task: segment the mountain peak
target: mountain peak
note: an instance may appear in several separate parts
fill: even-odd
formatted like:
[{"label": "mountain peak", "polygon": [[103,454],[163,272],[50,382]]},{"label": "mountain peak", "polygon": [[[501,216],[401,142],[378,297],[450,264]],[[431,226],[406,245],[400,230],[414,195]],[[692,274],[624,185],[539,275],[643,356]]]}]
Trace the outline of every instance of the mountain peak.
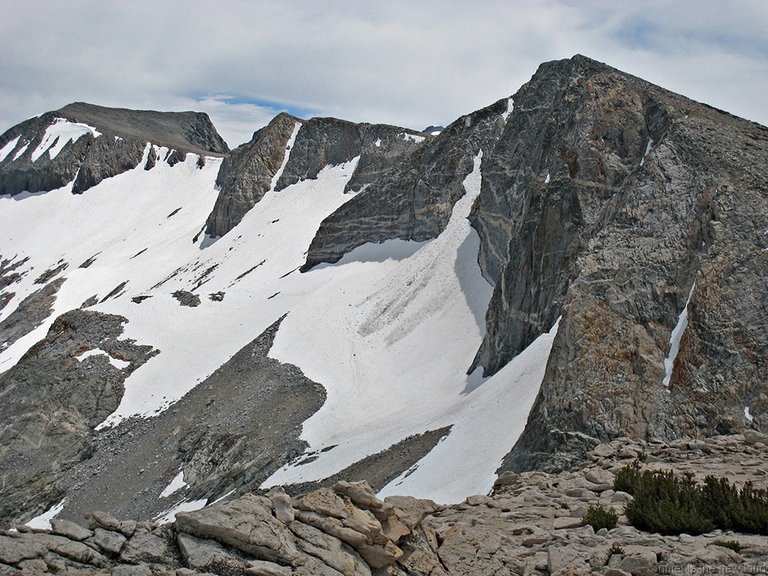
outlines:
[{"label": "mountain peak", "polygon": [[[105,107],[82,102],[75,102],[12,127],[0,137],[0,148],[4,151],[0,160],[0,194],[17,194],[23,191],[35,192],[52,190],[73,182],[72,191],[79,194],[103,180],[137,166],[141,161],[148,143],[168,149],[167,159],[172,163],[189,154],[220,156],[229,152],[227,145],[216,130],[207,114],[200,112],[171,112],[143,111]],[[151,168],[155,159],[151,153],[146,167]]]}]

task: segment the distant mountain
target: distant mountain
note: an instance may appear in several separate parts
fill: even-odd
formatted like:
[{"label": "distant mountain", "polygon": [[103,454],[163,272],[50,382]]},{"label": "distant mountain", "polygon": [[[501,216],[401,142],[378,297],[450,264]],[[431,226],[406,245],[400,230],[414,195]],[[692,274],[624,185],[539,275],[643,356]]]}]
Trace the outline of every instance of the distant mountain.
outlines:
[{"label": "distant mountain", "polygon": [[230,152],[204,114],[140,112],[74,104],[22,123],[0,136],[0,414],[0,518],[5,526],[46,512],[79,522],[95,507],[125,518],[150,519],[279,484],[293,492],[342,480],[367,480],[380,495],[406,494],[448,503],[489,491],[500,471],[560,470],[579,464],[596,445],[625,436],[641,440],[733,433],[768,427],[768,181],[768,129],[685,98],[582,56],[544,64],[521,90],[428,135],[398,127],[280,114],[245,144]]},{"label": "distant mountain", "polygon": [[[0,138],[0,194],[14,195],[25,191],[34,192],[51,190],[73,182],[72,192],[81,193],[105,179],[122,173],[137,166],[142,157],[146,143],[151,142],[167,150],[167,160],[172,163],[182,160],[186,153],[220,155],[229,152],[227,145],[217,132],[206,114],[193,112],[170,112],[138,111],[102,107],[84,103],[74,103],[60,109],[26,121],[5,132]],[[146,168],[150,169],[156,160],[154,154],[146,159]]]},{"label": "distant mountain", "polygon": [[437,135],[445,129],[443,126],[430,125],[421,132],[434,136],[436,136]]}]

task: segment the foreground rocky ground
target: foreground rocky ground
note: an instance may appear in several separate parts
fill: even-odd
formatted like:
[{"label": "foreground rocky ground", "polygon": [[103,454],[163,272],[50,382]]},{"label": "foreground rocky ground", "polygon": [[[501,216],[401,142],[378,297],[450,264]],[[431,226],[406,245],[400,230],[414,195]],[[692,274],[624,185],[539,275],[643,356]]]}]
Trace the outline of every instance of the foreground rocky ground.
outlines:
[{"label": "foreground rocky ground", "polygon": [[[172,525],[117,520],[108,514],[93,512],[85,519],[89,527],[54,518],[50,532],[23,528],[0,533],[0,575],[19,575],[50,573],[129,576],[217,574],[223,576],[385,575],[394,576],[597,574],[607,576],[655,574],[768,574],[768,537],[718,531],[699,536],[663,536],[641,532],[629,525],[622,513],[630,495],[612,490],[614,475],[623,466],[640,458],[643,467],[693,473],[699,480],[710,474],[727,477],[738,485],[751,480],[758,489],[768,487],[767,437],[752,431],[742,435],[712,437],[705,440],[655,441],[641,444],[622,439],[596,447],[583,467],[555,475],[541,472],[505,473],[498,481],[491,495],[472,496],[459,505],[440,506],[431,501],[404,497],[376,498],[366,483],[343,482],[290,498],[282,489],[220,502],[197,511],[179,514]],[[581,519],[590,504],[598,501],[619,511],[619,526],[610,530],[582,526]],[[714,542],[733,540],[742,546],[739,554]]]}]

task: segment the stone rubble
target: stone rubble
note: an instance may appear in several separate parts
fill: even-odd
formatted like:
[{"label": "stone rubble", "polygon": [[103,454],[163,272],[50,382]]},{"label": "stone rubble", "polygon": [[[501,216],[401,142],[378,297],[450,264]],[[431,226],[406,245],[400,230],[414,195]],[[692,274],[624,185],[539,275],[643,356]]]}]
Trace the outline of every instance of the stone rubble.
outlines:
[{"label": "stone rubble", "polygon": [[[89,529],[65,520],[53,519],[51,531],[22,527],[0,533],[0,576],[23,576],[49,573],[62,574],[129,576],[195,576],[201,574],[265,576],[518,576],[593,575],[610,576],[706,573],[749,574],[768,572],[768,537],[717,531],[699,536],[664,536],[642,532],[630,526],[622,511],[632,496],[612,489],[615,473],[637,460],[642,468],[692,473],[699,480],[708,475],[725,476],[738,485],[750,480],[758,488],[768,488],[767,436],[756,433],[694,440],[635,442],[625,438],[595,448],[584,466],[557,474],[539,472],[505,473],[498,479],[491,494],[471,496],[465,502],[448,507],[402,495],[379,500],[366,482],[342,482],[290,498],[281,487],[262,495],[250,494],[177,515],[173,525],[119,520],[101,511],[88,514]],[[617,528],[595,531],[580,520],[591,503],[614,507],[620,517]],[[741,544],[740,554],[714,543],[733,539]]]}]

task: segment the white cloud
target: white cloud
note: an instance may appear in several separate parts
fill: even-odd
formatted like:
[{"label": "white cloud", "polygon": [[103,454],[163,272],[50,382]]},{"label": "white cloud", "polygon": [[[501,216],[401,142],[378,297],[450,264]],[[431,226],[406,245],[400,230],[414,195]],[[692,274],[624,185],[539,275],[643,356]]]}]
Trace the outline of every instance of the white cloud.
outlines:
[{"label": "white cloud", "polygon": [[0,131],[28,117],[77,100],[130,108],[196,109],[208,112],[232,146],[246,140],[277,111],[297,109],[359,121],[386,122],[416,128],[445,123],[514,92],[532,75],[541,62],[582,53],[686,95],[762,123],[768,123],[763,95],[768,91],[768,3],[731,1],[590,2],[586,1],[431,1],[223,2],[152,0],[29,3],[17,0],[0,0]]}]

